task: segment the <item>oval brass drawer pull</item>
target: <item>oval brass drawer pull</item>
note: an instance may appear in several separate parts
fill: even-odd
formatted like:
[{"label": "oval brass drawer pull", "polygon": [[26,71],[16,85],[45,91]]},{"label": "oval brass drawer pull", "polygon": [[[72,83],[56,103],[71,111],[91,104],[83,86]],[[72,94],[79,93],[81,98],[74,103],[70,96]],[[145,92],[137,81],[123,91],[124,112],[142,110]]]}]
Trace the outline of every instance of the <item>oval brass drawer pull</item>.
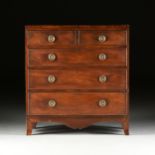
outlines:
[{"label": "oval brass drawer pull", "polygon": [[56,59],[56,55],[54,53],[50,53],[49,55],[48,53],[48,60],[51,61],[55,61]]},{"label": "oval brass drawer pull", "polygon": [[103,75],[99,76],[99,82],[101,83],[105,83],[107,80],[107,76]]},{"label": "oval brass drawer pull", "polygon": [[104,99],[100,99],[102,100],[99,100],[98,104],[100,107],[104,107],[107,106],[107,101]]},{"label": "oval brass drawer pull", "polygon": [[56,38],[54,35],[49,35],[48,38],[48,42],[55,42]]},{"label": "oval brass drawer pull", "polygon": [[99,35],[98,40],[100,42],[105,42],[107,39],[108,38],[104,35]]},{"label": "oval brass drawer pull", "polygon": [[56,105],[56,101],[52,99],[51,100],[50,99],[48,103],[49,107],[55,107]]},{"label": "oval brass drawer pull", "polygon": [[49,83],[53,83],[57,80],[56,79],[54,75],[49,75],[48,77],[48,81]]},{"label": "oval brass drawer pull", "polygon": [[98,57],[99,60],[103,61],[107,59],[107,55],[103,53],[100,53]]}]

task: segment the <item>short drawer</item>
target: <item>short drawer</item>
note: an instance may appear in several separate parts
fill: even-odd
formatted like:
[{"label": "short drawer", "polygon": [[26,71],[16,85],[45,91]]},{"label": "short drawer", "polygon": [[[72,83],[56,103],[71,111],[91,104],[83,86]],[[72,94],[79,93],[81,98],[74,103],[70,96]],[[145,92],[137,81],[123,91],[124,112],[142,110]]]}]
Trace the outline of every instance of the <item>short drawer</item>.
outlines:
[{"label": "short drawer", "polygon": [[71,45],[75,44],[75,32],[73,31],[28,31],[27,34],[27,43],[28,47],[40,47],[51,46],[60,45],[58,46],[65,45]]},{"label": "short drawer", "polygon": [[79,50],[73,49],[34,49],[29,51],[29,66],[33,66],[31,67],[38,66],[61,66],[80,65],[99,66],[126,66],[127,62],[125,61],[127,60],[126,57],[126,48],[118,48],[114,49],[113,48],[109,49],[96,49],[92,50],[84,49],[77,49]]},{"label": "short drawer", "polygon": [[107,69],[109,68],[99,68],[101,69],[95,68],[83,68],[79,69],[75,68],[73,69],[67,69],[51,70],[30,70],[29,73],[29,87],[33,89],[82,89],[104,89],[108,90],[115,89],[126,89],[126,69],[113,68]]},{"label": "short drawer", "polygon": [[128,44],[126,43],[127,41],[127,36],[126,31],[81,31],[80,34],[80,44],[87,45],[117,45],[119,46]]},{"label": "short drawer", "polygon": [[81,93],[69,93],[61,92],[53,93],[55,92],[51,93],[31,93],[29,94],[29,98],[30,114],[37,115],[118,115],[125,114],[126,112],[126,94],[124,93],[87,93],[89,92]]}]

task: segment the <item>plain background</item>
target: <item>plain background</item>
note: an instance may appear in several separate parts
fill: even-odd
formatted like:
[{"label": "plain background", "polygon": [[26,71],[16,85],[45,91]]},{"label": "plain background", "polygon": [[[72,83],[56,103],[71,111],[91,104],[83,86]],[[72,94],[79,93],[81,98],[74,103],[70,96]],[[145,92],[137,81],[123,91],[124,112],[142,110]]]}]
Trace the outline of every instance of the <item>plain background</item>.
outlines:
[{"label": "plain background", "polygon": [[[48,144],[47,150],[50,152],[50,144],[54,146],[57,154],[61,150],[59,146],[64,146],[67,148],[62,148],[63,154],[82,152],[92,154],[96,153],[96,151],[103,151],[101,143],[106,144],[104,148],[107,151],[111,151],[111,153],[122,153],[125,151],[128,153],[139,153],[137,152],[145,153],[154,149],[148,145],[155,145],[155,132],[152,127],[155,125],[155,103],[154,97],[155,93],[154,89],[155,83],[155,51],[154,47],[155,43],[155,6],[153,0],[128,0],[126,1],[114,0],[47,0],[38,1],[23,0],[19,1],[9,0],[0,3],[1,7],[0,14],[1,27],[0,36],[1,40],[0,47],[0,64],[1,68],[0,73],[0,106],[0,120],[1,124],[0,128],[3,128],[3,131],[10,131],[1,133],[2,138],[0,138],[2,144],[0,150],[4,150],[19,154],[26,146],[30,148],[26,151],[32,150],[31,153],[37,153],[36,148],[41,150],[42,153],[45,150],[40,146],[46,146],[47,142]],[[93,142],[89,145],[92,137],[86,136],[83,139],[83,135],[72,137],[64,135],[63,137],[54,135],[48,135],[37,138],[32,137],[32,142],[30,138],[24,139],[25,129],[23,121],[25,116],[25,68],[24,29],[24,25],[38,25],[36,24],[72,25],[76,24],[93,25],[98,25],[103,24],[107,25],[112,24],[129,24],[131,33],[130,38],[131,47],[130,56],[130,78],[131,102],[130,111],[133,112],[131,123],[135,121],[135,123],[139,129],[134,128],[134,133],[140,135],[128,138],[122,137],[118,138],[117,136],[105,135],[101,140],[99,136],[93,134]],[[14,125],[18,126],[21,120],[22,127],[16,128],[16,132],[12,126]],[[7,150],[7,144],[12,145],[12,150]],[[20,130],[23,135],[18,137],[18,130]],[[84,144],[86,139],[88,140],[88,144]],[[130,145],[131,150],[128,151],[128,145]],[[112,142],[116,143],[121,145],[114,145]],[[45,139],[48,137],[52,139],[49,140]],[[71,150],[70,150],[67,146],[71,146]],[[56,143],[53,144],[52,138]],[[124,146],[123,151],[121,146]],[[80,146],[80,150],[79,148],[75,146]],[[93,148],[94,146],[94,150],[90,151]]]}]

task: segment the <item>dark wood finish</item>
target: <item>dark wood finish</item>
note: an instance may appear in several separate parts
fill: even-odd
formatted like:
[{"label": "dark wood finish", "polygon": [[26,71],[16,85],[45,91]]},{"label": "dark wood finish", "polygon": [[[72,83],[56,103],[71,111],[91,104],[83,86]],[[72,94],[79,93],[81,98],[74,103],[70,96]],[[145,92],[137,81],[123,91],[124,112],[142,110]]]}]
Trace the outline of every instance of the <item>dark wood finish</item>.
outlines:
[{"label": "dark wood finish", "polygon": [[[78,69],[54,70],[55,69],[47,70],[30,70],[29,73],[29,88],[32,89],[105,89],[109,90],[114,89],[126,89],[126,69],[118,69],[120,68],[115,69],[113,68],[109,69],[105,68],[96,69],[85,68],[87,69],[80,68],[82,69]],[[54,75],[56,79],[54,83],[49,83],[48,80],[48,76],[50,75]],[[102,84],[99,80],[99,78],[101,75],[105,75],[107,77],[107,81],[103,83]]]},{"label": "dark wood finish", "polygon": [[[122,115],[126,114],[126,104],[125,106],[126,100],[126,94],[124,93],[93,93],[71,93],[65,92],[67,93],[61,92],[58,92],[54,93],[30,93],[29,97],[30,105],[29,113],[33,115]],[[105,99],[107,101],[107,105],[105,107],[101,107],[99,106],[99,102],[101,99]],[[55,100],[57,106],[53,107],[49,107],[48,103],[51,99]]]},{"label": "dark wood finish", "polygon": [[[71,25],[57,26],[44,25],[32,26],[30,25],[25,27],[25,47],[26,51],[25,55],[26,61],[25,67],[26,75],[26,96],[27,128],[27,135],[31,135],[38,122],[50,122],[50,121],[63,123],[65,125],[75,129],[80,129],[91,125],[98,122],[116,122],[121,123],[124,130],[124,134],[129,135],[129,53],[129,25],[94,26],[86,25],[81,26],[77,25],[73,26]],[[101,75],[106,75],[109,79],[104,83],[100,83],[97,78]],[[105,98],[108,103],[106,107],[99,107],[98,101]],[[53,83],[48,83],[47,77],[52,74],[56,77],[56,81]],[[56,56],[56,60],[52,62],[48,60],[48,54],[53,52]],[[98,42],[98,36],[102,34],[106,35],[107,39],[105,42]],[[98,57],[100,53],[104,53],[107,55],[107,59],[103,61],[99,60]],[[48,102],[51,98],[57,102],[55,107],[49,107]],[[53,35],[57,38],[53,43],[48,41],[48,35]]]},{"label": "dark wood finish", "polygon": [[36,30],[34,31],[39,30],[39,31],[48,30],[60,30],[58,31],[67,30],[77,30],[75,31],[82,30],[97,30],[95,31],[104,30],[120,30],[124,31],[123,30],[127,31],[129,27],[129,25],[93,25],[95,26],[89,25],[27,25],[26,24],[25,29],[29,31]]},{"label": "dark wood finish", "polygon": [[[96,45],[98,44],[109,45],[126,45],[126,31],[80,31],[80,44]],[[98,37],[101,35],[105,35],[107,38],[108,39],[104,42],[100,42],[98,39]]]},{"label": "dark wood finish", "polygon": [[[75,32],[73,31],[29,31],[28,33],[27,31],[28,40],[27,44],[29,45],[27,46],[34,47],[45,46],[49,45],[53,46],[51,45],[60,45],[58,46],[65,45],[70,45],[75,44],[76,39]],[[49,35],[53,35],[55,36],[55,40],[54,42],[50,42],[48,41],[48,37]]]},{"label": "dark wood finish", "polygon": [[[127,65],[127,55],[126,48],[116,48],[104,49],[100,48],[98,49],[74,49],[33,49],[29,50],[29,67],[35,67],[42,66],[46,67],[55,66],[68,66],[72,65],[77,66],[83,65],[94,66],[122,66],[126,67]],[[50,54],[55,54],[56,58],[54,61],[49,61],[48,56]],[[99,60],[99,55],[103,53],[106,54],[107,58],[104,60]]]},{"label": "dark wood finish", "polygon": [[122,126],[124,130],[124,134],[126,135],[130,134],[129,133],[128,127],[129,129],[128,122],[128,116],[126,115],[115,115],[97,116],[78,116],[74,117],[70,116],[52,116],[52,117],[48,115],[48,116],[35,115],[31,115],[31,117],[29,116],[27,116],[27,119],[29,123],[26,125],[28,126],[27,135],[31,135],[32,134],[33,124],[37,122],[58,122],[62,123],[71,128],[76,129],[81,129],[89,126],[96,123],[101,122],[114,122],[121,123]]}]

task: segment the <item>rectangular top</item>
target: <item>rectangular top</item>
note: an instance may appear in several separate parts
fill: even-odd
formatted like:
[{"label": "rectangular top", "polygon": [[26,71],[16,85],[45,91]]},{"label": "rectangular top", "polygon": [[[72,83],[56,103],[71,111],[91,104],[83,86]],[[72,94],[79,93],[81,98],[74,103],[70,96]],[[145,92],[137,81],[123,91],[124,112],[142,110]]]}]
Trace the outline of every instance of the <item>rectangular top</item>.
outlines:
[{"label": "rectangular top", "polygon": [[26,25],[25,28],[27,30],[95,30],[93,29],[98,30],[127,30],[129,27],[129,25]]}]

